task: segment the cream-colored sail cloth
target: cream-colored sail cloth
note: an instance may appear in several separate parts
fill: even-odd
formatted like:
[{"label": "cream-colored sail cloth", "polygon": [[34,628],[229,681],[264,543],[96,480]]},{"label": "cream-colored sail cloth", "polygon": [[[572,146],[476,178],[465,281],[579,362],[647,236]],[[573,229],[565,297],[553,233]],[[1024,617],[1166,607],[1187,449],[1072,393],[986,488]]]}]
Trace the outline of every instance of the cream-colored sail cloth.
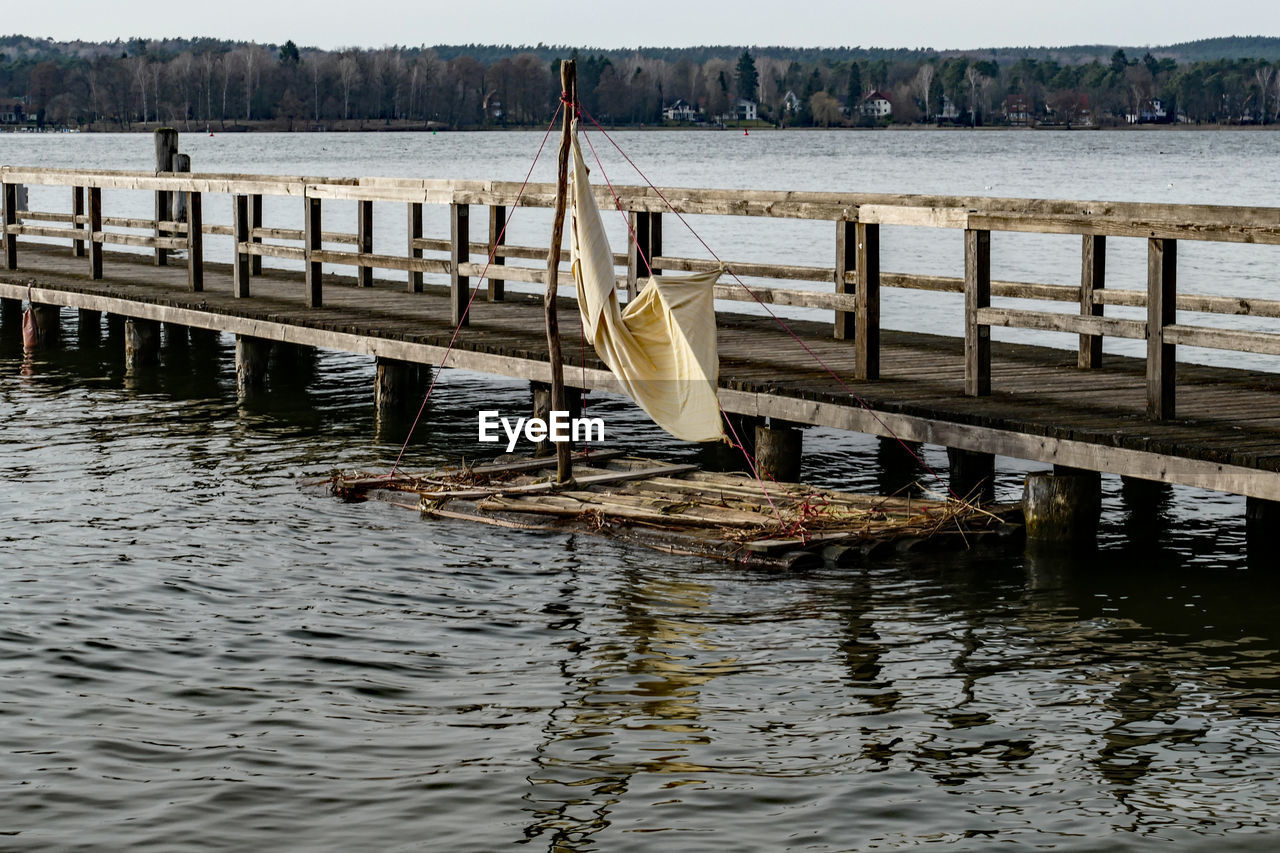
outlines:
[{"label": "cream-colored sail cloth", "polygon": [[636,298],[621,310],[617,295],[613,257],[590,185],[575,126],[572,145],[573,163],[570,193],[572,207],[571,240],[572,268],[585,331],[599,356],[606,362],[631,398],[661,427],[681,440],[704,442],[724,439],[716,391],[718,364],[713,286],[723,269],[695,275],[651,277]]}]

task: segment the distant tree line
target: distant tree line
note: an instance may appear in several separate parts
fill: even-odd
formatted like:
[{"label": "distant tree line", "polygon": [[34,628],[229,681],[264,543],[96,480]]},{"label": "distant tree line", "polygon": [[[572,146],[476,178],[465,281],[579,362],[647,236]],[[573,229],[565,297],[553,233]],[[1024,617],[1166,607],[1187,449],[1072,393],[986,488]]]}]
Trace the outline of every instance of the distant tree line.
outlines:
[{"label": "distant tree line", "polygon": [[[952,52],[761,48],[730,53],[712,48],[580,52],[568,48],[479,46],[326,50],[206,39],[57,44],[19,37],[0,38],[0,121],[17,110],[25,121],[46,125],[122,129],[160,123],[191,129],[266,125],[284,129],[433,126],[476,128],[542,125],[551,119],[559,96],[558,67],[562,58],[576,57],[582,103],[598,120],[616,125],[662,125],[664,108],[681,98],[710,120],[732,114],[739,98],[758,103],[760,120],[782,124],[832,126],[867,123],[858,108],[869,91],[882,92],[892,103],[892,116],[880,122],[990,124],[1009,121],[1010,104],[1035,119],[1078,121],[1084,116],[1103,126],[1152,115],[1150,103],[1161,101],[1161,119],[1213,123],[1274,123],[1280,113],[1280,59],[1215,58],[1181,62],[1159,50],[1132,57],[1118,48],[1107,58],[1073,61],[1050,57],[1048,50]],[[1263,54],[1275,53],[1279,39],[1240,39]]]}]

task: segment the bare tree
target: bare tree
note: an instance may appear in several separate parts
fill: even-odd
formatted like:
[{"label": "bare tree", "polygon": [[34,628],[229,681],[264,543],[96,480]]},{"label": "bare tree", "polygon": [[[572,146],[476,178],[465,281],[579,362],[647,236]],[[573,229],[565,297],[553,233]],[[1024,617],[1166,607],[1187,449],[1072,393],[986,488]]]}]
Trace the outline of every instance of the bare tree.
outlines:
[{"label": "bare tree", "polygon": [[1275,69],[1269,65],[1263,64],[1255,69],[1255,77],[1259,85],[1260,103],[1260,119],[1263,124],[1266,124],[1268,90],[1270,89],[1272,81],[1275,75]]},{"label": "bare tree", "polygon": [[146,124],[148,112],[147,91],[147,71],[148,61],[146,55],[135,55],[127,58],[124,62],[134,81],[134,85],[139,89],[141,101],[141,110],[142,122]]},{"label": "bare tree", "polygon": [[350,100],[352,89],[359,84],[362,75],[359,64],[354,55],[349,53],[341,58],[338,65],[339,77],[343,92],[343,119],[350,119]]},{"label": "bare tree", "polygon": [[935,74],[935,66],[931,63],[926,62],[919,67],[914,79],[914,88],[924,108],[924,114],[926,122],[930,115],[931,106],[929,102],[930,91]]}]

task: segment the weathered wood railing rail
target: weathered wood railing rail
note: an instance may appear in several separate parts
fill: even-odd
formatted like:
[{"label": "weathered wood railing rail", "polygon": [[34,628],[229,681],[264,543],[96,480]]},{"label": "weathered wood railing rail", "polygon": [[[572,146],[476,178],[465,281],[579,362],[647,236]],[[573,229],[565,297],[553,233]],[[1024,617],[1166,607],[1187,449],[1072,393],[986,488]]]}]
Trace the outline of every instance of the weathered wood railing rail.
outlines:
[{"label": "weathered wood railing rail", "polygon": [[[994,198],[690,189],[615,188],[637,240],[614,261],[628,269],[625,280],[632,293],[644,269],[637,242],[655,271],[710,270],[717,262],[663,253],[663,213],[829,221],[834,225],[834,264],[828,267],[728,261],[734,274],[760,279],[833,283],[831,292],[752,284],[752,294],[734,284],[716,285],[716,298],[832,310],[834,337],[851,340],[857,379],[878,378],[880,288],[891,287],[964,294],[966,394],[980,396],[991,391],[991,327],[1009,327],[1079,334],[1079,367],[1098,368],[1105,336],[1147,341],[1147,410],[1154,419],[1170,419],[1175,413],[1175,347],[1179,344],[1263,354],[1280,354],[1280,333],[1233,330],[1177,323],[1176,310],[1280,318],[1280,300],[1182,294],[1177,291],[1177,243],[1182,240],[1280,245],[1280,208],[1062,201]],[[509,259],[544,260],[547,248],[502,244],[500,237],[510,206],[551,207],[554,186],[531,184],[520,197],[518,183],[371,178],[343,179],[164,172],[112,172],[0,167],[4,204],[4,247],[7,268],[18,268],[18,237],[67,239],[77,256],[87,255],[90,277],[102,278],[104,244],[155,249],[158,264],[169,250],[186,250],[190,289],[203,289],[203,235],[226,235],[234,239],[234,293],[246,297],[264,256],[304,263],[306,304],[322,305],[322,264],[355,266],[358,285],[371,286],[375,269],[408,272],[408,290],[421,293],[424,274],[449,275],[453,321],[461,323],[470,283],[486,266],[470,259],[494,255],[487,298],[502,301],[505,281],[545,283],[546,268],[508,264]],[[994,231],[1082,236],[1081,282],[1079,286],[991,280],[990,234]],[[964,230],[964,277],[893,273],[880,271],[880,227],[909,226]],[[1147,290],[1106,289],[1106,241],[1108,236],[1144,238],[1148,241]],[[406,204],[409,238],[404,255],[373,253],[373,204]],[[102,189],[142,190],[157,193],[156,219],[106,217],[102,204]],[[18,185],[71,187],[72,213],[17,210]],[[262,222],[262,196],[296,197],[304,206],[304,229],[267,227]],[[322,230],[324,201],[355,201],[358,225],[354,233]],[[1078,303],[1079,314],[992,306],[993,297]],[[204,195],[225,194],[233,198],[232,226],[203,222]],[[423,236],[423,205],[449,206],[450,239]],[[488,207],[488,241],[472,241],[470,207]],[[1146,320],[1105,317],[1106,305],[1147,308]],[[159,199],[185,196],[186,221],[161,216],[168,208]],[[596,188],[602,207],[615,204],[607,188]]]}]

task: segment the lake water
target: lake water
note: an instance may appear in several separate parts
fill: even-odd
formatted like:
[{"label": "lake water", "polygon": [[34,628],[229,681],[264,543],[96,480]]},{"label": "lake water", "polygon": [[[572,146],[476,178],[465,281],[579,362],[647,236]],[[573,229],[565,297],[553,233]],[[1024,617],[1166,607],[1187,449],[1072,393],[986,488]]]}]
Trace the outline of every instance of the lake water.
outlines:
[{"label": "lake water", "polygon": [[[851,850],[1014,845],[1014,849],[1275,849],[1280,798],[1280,575],[1245,552],[1242,499],[1177,487],[1149,506],[1126,504],[1118,481],[1104,477],[1104,520],[1098,553],[906,555],[865,568],[778,574],[743,570],[577,535],[545,536],[432,520],[381,505],[343,503],[301,485],[336,468],[385,468],[398,453],[406,425],[374,423],[370,361],[327,351],[304,373],[279,371],[264,401],[236,400],[231,340],[166,340],[162,367],[127,376],[117,341],[81,342],[66,311],[65,347],[24,359],[16,329],[0,326],[0,849],[7,850],[652,850]],[[617,138],[658,184],[1271,204],[1280,194],[1280,136],[1268,133],[618,133]],[[412,135],[184,135],[197,170],[522,179],[541,133]],[[476,410],[525,411],[523,384],[453,371],[442,381],[406,456],[408,468],[477,455]],[[149,136],[0,136],[0,163],[145,169]],[[893,487],[868,438],[813,429],[805,434],[807,479],[868,492]],[[832,235],[807,225],[750,233],[735,221],[699,222],[725,257],[827,263]],[[1181,259],[1195,290],[1273,288],[1278,270],[1269,247],[1190,246]],[[1065,282],[1078,274],[1078,240],[1041,238],[998,250],[996,277]],[[958,275],[963,258],[955,235],[886,230],[886,268]],[[688,459],[694,451],[664,437],[623,400],[592,397],[609,426],[609,445]],[[954,330],[957,302],[889,293],[888,326]],[[1142,286],[1142,249],[1117,244],[1113,275]],[[999,497],[1015,500],[1028,464],[999,459]],[[379,210],[379,240],[403,243],[403,211]],[[149,198],[121,195],[107,211],[148,210]],[[515,239],[546,241],[532,211]],[[636,183],[615,158],[604,163],[615,182]],[[33,188],[32,207],[50,208],[62,200]],[[944,471],[943,449],[925,447],[925,462]],[[693,253],[692,239],[668,229],[667,242]]]}]

